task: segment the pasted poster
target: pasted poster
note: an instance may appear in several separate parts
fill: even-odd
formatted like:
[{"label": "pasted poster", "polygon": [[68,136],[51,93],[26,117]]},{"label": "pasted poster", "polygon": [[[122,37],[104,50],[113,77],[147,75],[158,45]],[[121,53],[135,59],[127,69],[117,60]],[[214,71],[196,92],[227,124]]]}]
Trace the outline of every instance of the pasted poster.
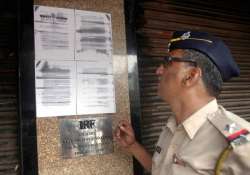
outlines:
[{"label": "pasted poster", "polygon": [[79,10],[75,10],[75,22],[76,28],[75,35],[76,33],[75,41],[75,57],[77,61],[77,114],[111,113],[115,112],[115,100],[113,76],[112,57],[112,41],[111,22],[111,18],[110,14],[104,13],[85,11]]},{"label": "pasted poster", "polygon": [[35,66],[36,71],[35,76],[36,95],[37,117],[50,116],[72,115],[76,115],[76,94],[75,90],[76,84],[75,79],[76,81],[75,75],[76,77],[75,69],[76,71],[75,65],[76,66],[74,61],[37,60],[36,59]]},{"label": "pasted poster", "polygon": [[[112,74],[108,74],[108,69],[107,71],[106,69],[107,73],[105,73],[105,68],[101,69],[101,63],[99,69],[94,65],[90,64],[86,64],[83,62],[79,62],[77,65],[77,83],[78,81],[77,90],[77,113],[79,114],[83,113],[85,114],[106,113],[110,113],[115,111],[115,100],[114,87],[113,76]],[[89,73],[85,72],[85,66],[92,69]],[[102,74],[98,74],[97,70],[103,71],[103,73]],[[93,71],[96,70],[96,72]]]},{"label": "pasted poster", "polygon": [[62,60],[69,59],[74,59],[74,10],[70,9],[50,7],[40,6],[34,5],[34,26],[35,48],[35,59],[58,59]]},{"label": "pasted poster", "polygon": [[102,61],[111,62],[112,50],[112,41],[111,22],[111,18],[110,14],[105,13],[91,12],[87,11],[75,10],[76,26],[76,37],[75,56],[77,60],[94,61]]},{"label": "pasted poster", "polygon": [[36,100],[37,117],[45,117],[56,116],[89,114],[108,113],[115,113],[115,98],[112,59],[112,41],[111,18],[110,14],[104,13],[51,7],[39,6],[34,6],[34,21],[35,43]]}]

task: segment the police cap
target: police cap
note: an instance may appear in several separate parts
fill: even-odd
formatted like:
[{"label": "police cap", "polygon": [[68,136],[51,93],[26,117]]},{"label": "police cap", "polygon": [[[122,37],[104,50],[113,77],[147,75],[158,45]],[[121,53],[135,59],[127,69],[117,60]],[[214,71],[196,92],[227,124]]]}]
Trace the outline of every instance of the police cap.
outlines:
[{"label": "police cap", "polygon": [[169,51],[176,49],[193,49],[201,52],[209,57],[212,62],[216,65],[221,74],[223,80],[226,81],[230,79],[232,77],[239,76],[240,72],[238,67],[233,58],[231,53],[229,49],[224,43],[222,40],[210,34],[204,32],[188,31],[176,31],[175,33],[174,31],[172,38],[169,43],[168,47]]}]

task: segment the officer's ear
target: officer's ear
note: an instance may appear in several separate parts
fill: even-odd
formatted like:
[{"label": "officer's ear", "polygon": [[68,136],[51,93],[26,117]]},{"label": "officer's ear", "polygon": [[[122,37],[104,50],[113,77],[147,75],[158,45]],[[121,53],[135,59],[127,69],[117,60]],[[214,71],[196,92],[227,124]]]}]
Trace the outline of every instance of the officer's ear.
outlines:
[{"label": "officer's ear", "polygon": [[200,68],[198,67],[190,67],[186,73],[186,74],[183,78],[182,82],[184,86],[189,87],[196,85],[200,80],[202,75],[202,72]]}]

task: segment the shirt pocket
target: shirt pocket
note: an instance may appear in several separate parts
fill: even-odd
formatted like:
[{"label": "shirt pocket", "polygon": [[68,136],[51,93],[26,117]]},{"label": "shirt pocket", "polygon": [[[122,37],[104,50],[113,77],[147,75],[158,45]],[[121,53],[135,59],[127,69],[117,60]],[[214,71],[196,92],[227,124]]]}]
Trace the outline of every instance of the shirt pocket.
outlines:
[{"label": "shirt pocket", "polygon": [[214,170],[211,166],[209,161],[201,159],[200,158],[199,156],[195,156],[191,158],[190,157],[188,158],[182,155],[177,155],[177,160],[175,164],[173,160],[172,169],[172,175],[178,175],[182,173],[182,174],[189,175],[214,175]]}]

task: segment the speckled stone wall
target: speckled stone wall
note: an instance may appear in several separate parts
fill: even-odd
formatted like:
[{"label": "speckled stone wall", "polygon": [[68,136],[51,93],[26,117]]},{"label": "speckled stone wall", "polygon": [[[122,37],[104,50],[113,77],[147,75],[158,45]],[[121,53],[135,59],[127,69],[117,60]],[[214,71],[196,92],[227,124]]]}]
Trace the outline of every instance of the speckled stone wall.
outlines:
[{"label": "speckled stone wall", "polygon": [[[39,175],[119,175],[133,175],[132,161],[132,157],[121,150],[114,143],[114,153],[110,154],[91,156],[87,156],[69,159],[62,159],[60,155],[59,117],[53,117],[49,118],[37,118],[37,131],[38,153],[38,161]],[[122,0],[35,0],[34,5],[41,5],[76,9],[83,10],[87,10],[105,12],[111,13],[112,21],[113,57],[113,67],[115,84],[116,106],[116,114],[111,114],[113,118],[113,129],[119,120],[124,119],[128,119],[130,114],[129,109],[127,69],[126,41],[125,36],[124,1]]]}]

